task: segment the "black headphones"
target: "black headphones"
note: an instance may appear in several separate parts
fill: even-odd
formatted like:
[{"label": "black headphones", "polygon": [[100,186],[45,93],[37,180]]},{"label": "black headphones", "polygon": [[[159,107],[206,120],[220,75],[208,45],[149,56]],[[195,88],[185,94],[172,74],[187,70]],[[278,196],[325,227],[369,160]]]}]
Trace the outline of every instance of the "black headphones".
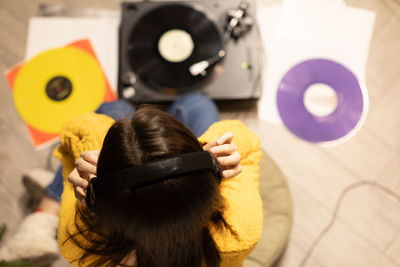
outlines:
[{"label": "black headphones", "polygon": [[199,171],[211,171],[214,175],[218,183],[221,183],[222,177],[222,170],[217,160],[214,155],[207,151],[203,151],[199,152],[193,152],[158,160],[148,162],[142,165],[134,166],[123,169],[104,176],[91,179],[87,188],[86,197],[86,204],[90,211],[94,213],[96,206],[96,193],[103,191],[119,191],[134,186],[139,187],[167,180],[183,174]]}]

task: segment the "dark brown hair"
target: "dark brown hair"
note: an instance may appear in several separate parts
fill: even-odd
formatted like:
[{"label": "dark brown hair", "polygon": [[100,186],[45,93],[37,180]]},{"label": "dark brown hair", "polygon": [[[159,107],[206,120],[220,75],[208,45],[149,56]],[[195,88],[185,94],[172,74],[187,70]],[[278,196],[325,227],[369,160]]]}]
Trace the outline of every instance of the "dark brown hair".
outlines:
[{"label": "dark brown hair", "polygon": [[[197,172],[166,180],[162,182],[137,188],[128,188],[118,192],[110,192],[97,197],[95,216],[81,206],[77,206],[77,215],[75,222],[78,232],[73,234],[69,233],[69,239],[86,252],[79,260],[80,264],[92,266],[118,266],[126,256],[135,251],[137,266],[142,267],[162,266],[166,267],[187,266],[200,267],[203,262],[210,266],[219,266],[221,259],[218,249],[210,233],[209,226],[213,225],[220,230],[228,226],[222,216],[223,202],[217,181],[210,172]],[[194,135],[181,123],[164,112],[151,106],[142,106],[136,112],[131,121],[116,121],[107,134],[98,161],[97,172],[98,178],[129,166],[142,164],[153,160],[196,151],[202,151],[202,146]],[[90,242],[81,242],[81,237]]]}]

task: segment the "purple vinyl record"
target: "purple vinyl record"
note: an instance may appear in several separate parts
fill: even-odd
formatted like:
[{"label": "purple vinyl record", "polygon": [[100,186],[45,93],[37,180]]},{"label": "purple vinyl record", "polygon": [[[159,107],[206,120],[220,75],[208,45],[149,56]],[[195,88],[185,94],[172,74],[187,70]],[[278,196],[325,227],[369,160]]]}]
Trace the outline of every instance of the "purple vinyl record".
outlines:
[{"label": "purple vinyl record", "polygon": [[[316,143],[332,141],[343,137],[356,127],[362,115],[364,106],[362,90],[356,76],[348,69],[344,66],[334,61],[326,59],[311,59],[300,63],[291,68],[282,79],[279,85],[277,97],[277,102],[279,113],[284,124],[292,133],[301,138],[310,142]],[[337,105],[333,112],[326,116],[315,116],[307,109],[303,101],[305,92],[310,86],[316,84],[325,84],[331,87],[337,95]]]}]

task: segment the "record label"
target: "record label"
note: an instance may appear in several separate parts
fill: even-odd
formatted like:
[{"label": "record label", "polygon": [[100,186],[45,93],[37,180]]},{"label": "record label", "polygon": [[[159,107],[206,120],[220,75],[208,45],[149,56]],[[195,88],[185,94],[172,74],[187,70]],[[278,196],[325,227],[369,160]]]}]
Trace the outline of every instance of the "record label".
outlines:
[{"label": "record label", "polygon": [[277,97],[278,110],[284,124],[292,133],[301,138],[310,142],[317,143],[331,142],[345,137],[358,128],[362,115],[366,115],[368,99],[366,90],[362,89],[355,75],[346,67],[334,61],[326,59],[311,59],[300,63],[291,68],[284,76],[279,85]]},{"label": "record label", "polygon": [[334,89],[326,84],[321,83],[317,83],[312,85],[307,88],[304,94],[304,104],[306,108],[309,112],[315,116],[323,117],[329,115],[333,113],[337,107],[337,95]]},{"label": "record label", "polygon": [[190,34],[182,30],[177,29],[173,29],[168,31],[163,34],[159,40],[158,45],[158,50],[161,56],[166,60],[170,62],[181,62],[185,60],[190,57],[192,53],[194,48],[194,44]]},{"label": "record label", "polygon": [[72,85],[71,81],[67,78],[63,76],[56,76],[49,81],[46,86],[46,93],[49,98],[55,101],[61,101],[67,98],[71,94],[72,90]]}]

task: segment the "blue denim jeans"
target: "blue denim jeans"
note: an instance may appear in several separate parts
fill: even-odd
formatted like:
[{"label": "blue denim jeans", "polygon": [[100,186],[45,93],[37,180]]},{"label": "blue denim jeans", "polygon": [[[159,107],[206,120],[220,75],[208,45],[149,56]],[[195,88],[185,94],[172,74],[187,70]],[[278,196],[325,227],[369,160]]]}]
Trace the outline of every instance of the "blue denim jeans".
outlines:
[{"label": "blue denim jeans", "polygon": [[[198,137],[202,135],[213,123],[220,120],[218,110],[214,102],[204,95],[197,93],[188,93],[176,99],[167,110],[168,113],[183,123]],[[125,100],[118,100],[118,101],[102,104],[95,113],[104,114],[109,116],[116,120],[126,117],[131,118],[136,110]],[[52,183],[46,187],[46,194],[60,202],[62,191],[63,193],[63,184],[62,167],[60,167],[56,173]]]}]

